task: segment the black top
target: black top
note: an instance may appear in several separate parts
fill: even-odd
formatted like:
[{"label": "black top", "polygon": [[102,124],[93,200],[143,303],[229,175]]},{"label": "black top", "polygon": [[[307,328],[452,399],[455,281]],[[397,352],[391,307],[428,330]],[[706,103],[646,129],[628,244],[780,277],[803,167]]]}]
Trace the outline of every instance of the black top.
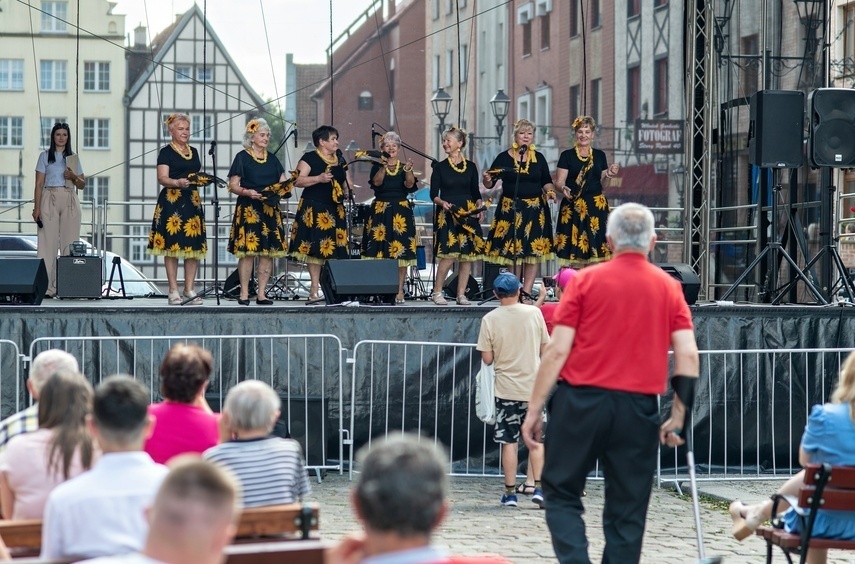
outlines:
[{"label": "black top", "polygon": [[468,201],[477,202],[481,197],[479,186],[479,175],[475,163],[466,160],[466,172],[460,173],[454,170],[447,159],[435,163],[431,176],[430,187],[430,197],[432,201],[439,195],[444,200],[456,205],[461,205]]},{"label": "black top", "polygon": [[[319,183],[310,186],[304,187],[301,198],[308,200],[330,204],[340,203],[333,198],[333,187],[332,183]],[[308,176],[317,176],[327,171],[328,163],[324,161],[317,151],[311,151],[304,154],[300,160],[308,164],[310,169]],[[345,182],[346,180],[346,170],[343,166],[333,165],[329,171],[340,184],[342,191],[346,190]]]},{"label": "black top", "polygon": [[[527,174],[516,174],[514,158],[507,151],[503,151],[495,158],[490,169],[499,168],[505,169],[499,176],[502,182],[502,192],[504,197],[513,198],[516,190],[517,198],[534,198],[542,195],[544,186],[552,182],[547,161],[542,153],[535,151],[536,162],[531,163]],[[517,176],[519,176],[519,184],[517,188]]]},{"label": "black top", "polygon": [[170,145],[165,145],[159,152],[157,161],[157,165],[167,165],[169,168],[169,179],[176,179],[186,178],[191,173],[199,172],[201,169],[201,162],[197,150],[191,146],[192,158],[188,160],[184,158]]},{"label": "black top", "polygon": [[236,176],[240,176],[240,186],[244,188],[253,189],[262,189],[278,182],[283,174],[284,169],[277,157],[271,152],[267,152],[267,159],[265,163],[261,164],[255,161],[247,151],[243,150],[236,155],[228,173],[228,177]]},{"label": "black top", "polygon": [[416,190],[417,185],[414,183],[413,187],[408,189],[405,185],[405,178],[406,174],[403,170],[403,163],[401,163],[397,174],[393,176],[387,170],[383,181],[380,186],[375,186],[373,179],[383,165],[374,163],[372,166],[369,176],[369,184],[375,192],[376,201],[397,202],[406,199],[408,193]]},{"label": "black top", "polygon": [[[586,195],[596,195],[602,193],[602,189],[601,178],[602,172],[608,169],[608,164],[606,154],[602,151],[598,149],[592,149],[594,161],[593,165],[586,175],[586,180],[583,192]],[[579,188],[576,182],[577,177],[583,166],[583,161],[580,161],[576,155],[575,149],[570,149],[562,152],[559,158],[557,167],[568,170],[568,175],[566,181],[566,185],[574,194],[579,195]]]}]

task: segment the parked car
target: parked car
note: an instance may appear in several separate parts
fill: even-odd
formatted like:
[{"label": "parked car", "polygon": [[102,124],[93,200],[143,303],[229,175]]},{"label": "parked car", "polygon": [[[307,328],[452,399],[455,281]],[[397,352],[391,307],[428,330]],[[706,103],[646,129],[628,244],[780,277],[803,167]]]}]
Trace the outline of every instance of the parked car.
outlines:
[{"label": "parked car", "polygon": [[[106,250],[104,254],[102,281],[103,279],[102,294],[106,294],[108,279],[113,267],[114,258],[118,258],[120,262],[125,291],[128,296],[148,296],[161,294],[160,289],[132,264],[122,257]],[[33,235],[9,234],[0,234],[0,258],[7,257],[37,257],[37,236]],[[121,295],[121,285],[117,268],[110,291],[111,295]],[[92,245],[85,241],[87,255],[99,254]]]}]

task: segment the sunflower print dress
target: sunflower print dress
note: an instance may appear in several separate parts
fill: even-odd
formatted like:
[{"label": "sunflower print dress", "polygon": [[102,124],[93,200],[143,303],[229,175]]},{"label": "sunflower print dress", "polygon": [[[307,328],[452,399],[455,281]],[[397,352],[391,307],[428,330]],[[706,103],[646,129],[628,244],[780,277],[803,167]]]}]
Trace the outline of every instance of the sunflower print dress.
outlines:
[{"label": "sunflower print dress", "polygon": [[560,205],[558,222],[556,227],[555,246],[559,264],[578,267],[607,260],[611,257],[611,252],[607,244],[605,232],[610,209],[601,184],[601,173],[609,168],[605,152],[592,148],[593,162],[584,179],[584,186],[580,187],[576,180],[586,163],[578,158],[575,148],[562,152],[557,167],[568,171],[566,186],[576,197],[569,199],[563,198]]},{"label": "sunflower print dress", "polygon": [[407,199],[408,192],[414,192],[418,184],[409,189],[405,186],[405,175],[403,165],[399,163],[393,174],[387,169],[382,185],[376,187],[373,182],[374,177],[380,169],[381,165],[373,165],[369,175],[369,184],[375,192],[375,199],[371,206],[371,213],[365,225],[360,256],[364,259],[397,259],[399,268],[416,265],[416,250],[417,244],[414,214],[410,203]]},{"label": "sunflower print dress", "polygon": [[[204,258],[207,254],[206,229],[203,209],[200,196],[196,187],[191,187],[184,189],[162,187],[157,200],[148,241],[147,253],[152,255],[196,259]],[[186,178],[189,174],[201,171],[201,163],[196,149],[191,147],[192,156],[189,160],[179,154],[170,144],[160,150],[156,164],[169,166],[169,178],[174,179]]]},{"label": "sunflower print dress", "polygon": [[[439,206],[435,206],[436,212],[434,226],[435,239],[434,248],[434,256],[440,259],[450,258],[465,262],[480,260],[483,256],[484,242],[482,229],[476,214],[464,217],[456,217]],[[438,195],[443,200],[453,204],[459,210],[471,211],[477,208],[477,203],[481,198],[479,187],[479,176],[475,163],[465,160],[454,169],[447,158],[434,164],[431,177],[430,197],[433,202]],[[462,170],[465,162],[465,170]]]},{"label": "sunflower print dress", "polygon": [[548,165],[543,154],[535,151],[533,160],[530,155],[528,165],[523,165],[518,173],[515,167],[515,159],[505,150],[496,157],[490,169],[501,169],[502,193],[488,235],[485,254],[487,261],[504,265],[511,265],[515,262],[537,264],[554,258],[553,247],[553,234],[551,214],[542,188],[552,182]]},{"label": "sunflower print dress", "polygon": [[[287,255],[285,229],[278,201],[274,204],[244,196],[238,196],[236,202],[228,244],[228,251],[238,258],[261,256],[273,258],[283,257]],[[236,156],[228,173],[229,178],[239,175],[241,187],[258,191],[279,181],[284,170],[280,162],[273,153],[268,152],[266,162],[258,163],[246,150],[242,150]]]}]

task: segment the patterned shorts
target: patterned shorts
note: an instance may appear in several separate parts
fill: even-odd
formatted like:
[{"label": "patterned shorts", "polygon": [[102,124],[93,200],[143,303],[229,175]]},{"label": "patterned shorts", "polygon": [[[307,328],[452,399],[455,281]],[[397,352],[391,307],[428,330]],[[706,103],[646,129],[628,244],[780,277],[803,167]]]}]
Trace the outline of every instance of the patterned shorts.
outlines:
[{"label": "patterned shorts", "polygon": [[[496,421],[494,429],[494,442],[505,444],[514,444],[519,442],[521,437],[521,428],[524,422],[528,407],[528,402],[524,401],[505,400],[497,397],[495,398],[496,406]],[[546,412],[544,409],[543,416],[543,420],[544,424],[541,439],[542,442],[546,432]]]}]

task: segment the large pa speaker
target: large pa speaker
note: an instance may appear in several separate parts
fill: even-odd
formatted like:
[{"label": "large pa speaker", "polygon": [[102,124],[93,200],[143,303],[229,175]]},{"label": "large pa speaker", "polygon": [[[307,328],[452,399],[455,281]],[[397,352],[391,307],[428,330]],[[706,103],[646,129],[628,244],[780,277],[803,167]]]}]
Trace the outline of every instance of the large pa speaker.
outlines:
[{"label": "large pa speaker", "polygon": [[349,301],[384,303],[393,304],[398,290],[398,261],[393,259],[366,260],[345,259],[327,261],[321,272],[320,283],[327,304],[334,304]]},{"label": "large pa speaker", "polygon": [[0,258],[0,270],[3,274],[0,278],[0,303],[5,305],[16,304],[40,305],[48,288],[48,277],[44,262],[41,258],[28,258]]},{"label": "large pa speaker", "polygon": [[750,120],[748,136],[748,155],[750,164],[763,168],[799,168],[803,161],[803,137],[805,104],[803,91],[764,90],[755,93],[750,99]]},{"label": "large pa speaker", "polygon": [[700,288],[700,281],[699,277],[691,268],[688,264],[678,263],[660,263],[656,265],[681,283],[685,299],[688,305],[692,305],[696,303]]},{"label": "large pa speaker", "polygon": [[810,117],[808,144],[808,154],[812,165],[816,167],[828,167],[851,168],[855,167],[855,90],[840,88],[826,88],[813,91],[808,98]]},{"label": "large pa speaker", "polygon": [[103,266],[101,256],[62,256],[57,258],[56,285],[58,298],[92,298],[97,299],[101,298]]},{"label": "large pa speaker", "polygon": [[493,288],[493,282],[498,275],[509,270],[507,266],[486,262],[484,264],[484,273],[482,279],[483,291],[489,294]]}]

